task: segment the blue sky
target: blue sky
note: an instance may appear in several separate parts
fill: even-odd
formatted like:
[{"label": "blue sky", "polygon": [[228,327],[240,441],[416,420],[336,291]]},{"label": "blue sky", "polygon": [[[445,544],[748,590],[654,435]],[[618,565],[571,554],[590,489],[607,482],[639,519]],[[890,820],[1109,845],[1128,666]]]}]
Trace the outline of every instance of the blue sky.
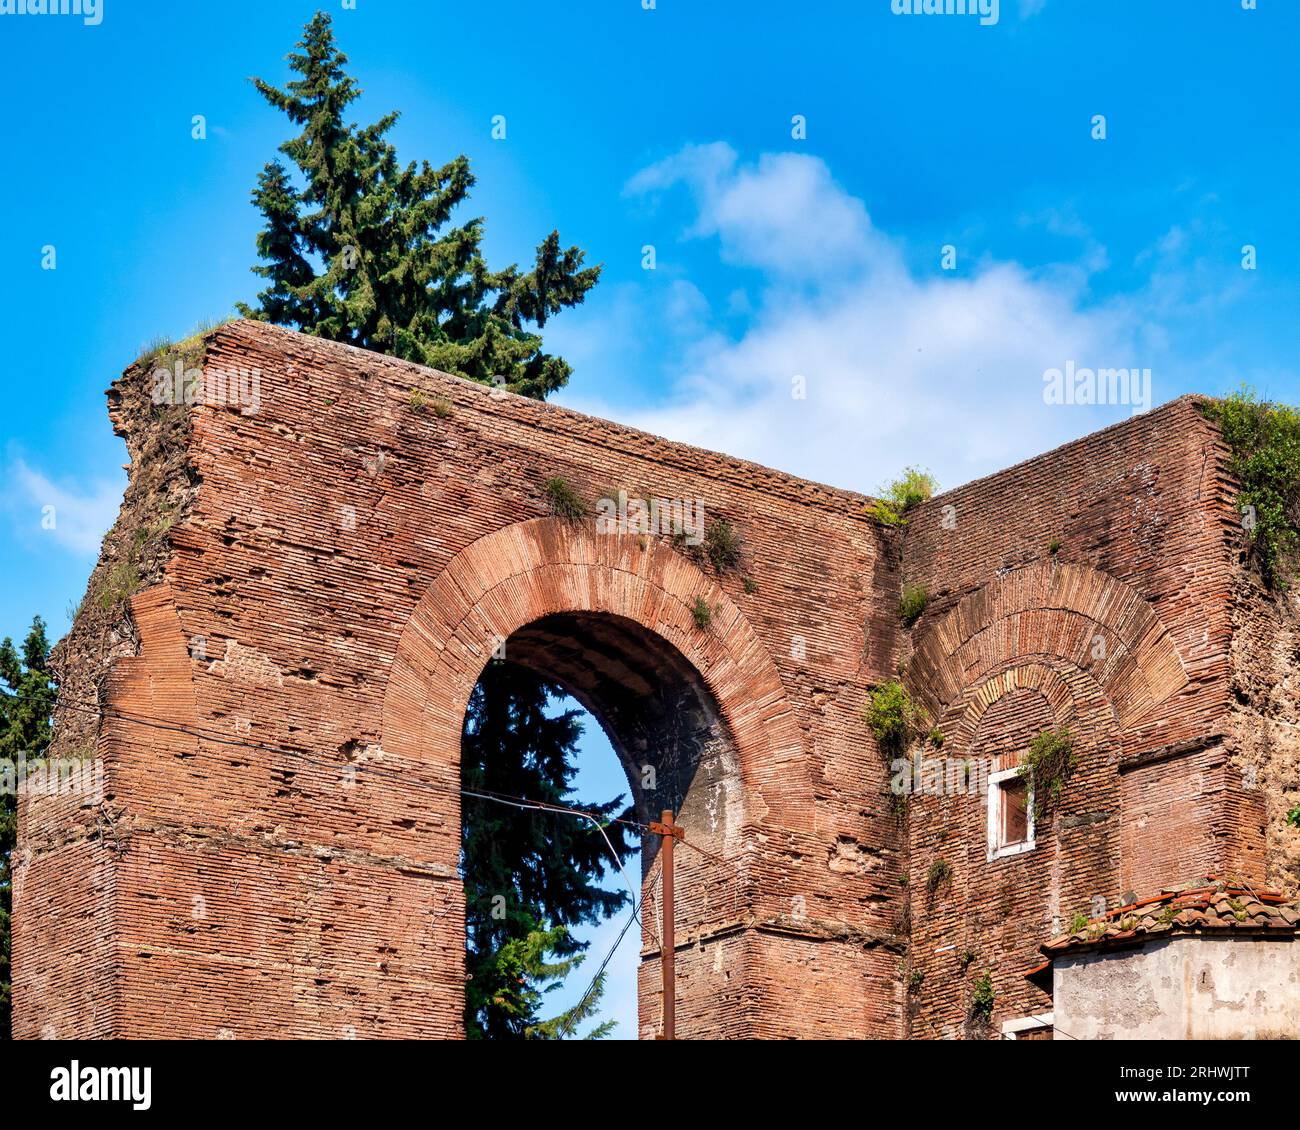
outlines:
[{"label": "blue sky", "polygon": [[[600,1020],[615,1021],[614,1039],[636,1039],[638,1034],[637,974],[641,935],[640,927],[634,923],[620,942],[619,936],[631,912],[631,904],[597,925],[574,928],[573,935],[588,944],[586,961],[565,982],[548,992],[542,1014],[555,1015],[579,1002],[604,958],[613,951],[606,972],[605,992],[601,1002]],[[576,796],[589,803],[602,803],[621,795],[625,803],[631,795],[628,780],[606,735],[592,716],[585,715],[574,786]],[[610,869],[602,885],[609,889],[628,890],[631,884],[640,898],[641,860],[639,850],[624,862],[623,873]],[[554,710],[583,709],[574,699],[553,702]]]},{"label": "blue sky", "polygon": [[[365,96],[354,108],[365,121],[401,109],[394,137],[405,159],[471,157],[492,261],[523,260],[553,226],[606,268],[587,305],[548,326],[547,342],[576,366],[561,403],[868,493],[906,464],[923,464],[949,487],[1124,417],[1132,407],[1044,404],[1043,372],[1074,365],[1151,369],[1153,402],[1250,383],[1274,399],[1300,401],[1300,212],[1295,195],[1300,154],[1300,5],[1291,0],[1180,0],[1002,0],[996,25],[965,16],[893,15],[890,0],[789,4],[620,0],[427,3],[358,0],[354,10],[326,4]],[[151,337],[180,334],[254,296],[252,184],[289,129],[245,80],[287,78],[282,59],[319,3],[105,1],[98,27],[67,16],[0,15],[1,140],[11,174],[0,240],[5,408],[0,420],[0,634],[19,635],[38,611],[61,636],[121,495],[125,450],[108,427],[102,390]],[[194,114],[207,116],[207,140],[191,139]],[[1257,270],[1242,270],[1243,245],[1257,248]],[[506,139],[491,139],[492,116],[506,115]],[[941,269],[943,246],[956,247],[956,269]],[[42,270],[44,246],[56,247],[57,269]],[[1106,116],[1106,139],[1093,138],[1093,115]],[[655,246],[655,270],[643,270],[644,246]],[[55,529],[42,528],[43,507],[55,506]],[[803,377],[807,396],[791,398],[792,378]]]}]

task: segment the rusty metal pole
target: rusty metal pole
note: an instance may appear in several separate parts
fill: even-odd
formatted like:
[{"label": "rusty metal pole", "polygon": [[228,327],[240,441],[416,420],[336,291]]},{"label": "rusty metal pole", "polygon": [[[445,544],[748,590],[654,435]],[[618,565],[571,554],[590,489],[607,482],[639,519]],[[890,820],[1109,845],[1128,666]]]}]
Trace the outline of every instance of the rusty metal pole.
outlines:
[{"label": "rusty metal pole", "polygon": [[673,845],[675,836],[674,817],[672,810],[664,810],[661,815],[664,831],[662,841],[662,918],[661,973],[663,1000],[663,1039],[670,1040],[675,1039],[675,949],[674,926],[673,859]]}]

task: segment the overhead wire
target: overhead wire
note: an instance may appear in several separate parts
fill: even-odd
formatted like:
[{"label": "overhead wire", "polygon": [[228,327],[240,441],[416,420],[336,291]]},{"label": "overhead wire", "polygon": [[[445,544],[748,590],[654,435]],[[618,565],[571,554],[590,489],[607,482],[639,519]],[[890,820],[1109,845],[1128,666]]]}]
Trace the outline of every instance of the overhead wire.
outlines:
[{"label": "overhead wire", "polygon": [[[632,919],[642,925],[640,901],[624,866],[605,829],[609,823],[633,828],[645,834],[654,834],[649,823],[624,818],[600,816],[579,808],[486,789],[452,789],[434,782],[411,779],[381,765],[351,766],[357,771],[395,780],[408,787],[424,788],[444,796],[455,794],[479,798],[519,809],[576,816],[591,823],[600,834],[629,891],[632,908]],[[148,728],[175,733],[225,746],[251,749],[293,757],[315,767],[333,770],[339,767],[337,763],[318,760],[303,750],[270,743],[237,739],[166,719],[126,713],[113,708],[72,701],[60,701],[54,707],[78,710]],[[658,943],[658,932],[652,921],[649,928]],[[19,696],[0,690],[0,696],[13,699]]]},{"label": "overhead wire", "polygon": [[[587,821],[599,832],[629,891],[633,911],[614,945],[615,950],[633,921],[650,930],[656,945],[663,947],[654,919],[642,919],[642,903],[605,829],[610,823],[625,826],[644,834],[659,834],[651,824],[633,819],[600,815],[578,808],[487,789],[453,789],[435,782],[409,778],[388,767],[370,764],[351,766],[356,772],[397,781],[407,787],[421,788],[444,796],[455,794],[491,801],[519,809],[576,816]],[[339,763],[319,760],[303,749],[267,742],[234,738],[174,720],[124,712],[115,708],[61,699],[55,703],[55,709],[71,709],[155,730],[177,734],[228,747],[249,749],[283,755],[321,769],[337,770]],[[683,837],[680,842],[706,858],[739,872],[740,864],[717,855]],[[598,970],[597,979],[612,958],[612,949]],[[18,695],[0,690],[0,696],[13,699]],[[595,984],[594,978],[582,1000],[589,995]]]},{"label": "overhead wire", "polygon": [[[644,834],[658,834],[649,823],[623,818],[599,817],[589,811],[486,789],[450,789],[433,782],[409,779],[378,765],[354,766],[357,771],[397,780],[407,787],[419,787],[443,795],[458,794],[503,804],[518,809],[575,816],[589,821],[599,832],[629,891],[632,911],[575,1008],[579,1008],[588,1000],[634,921],[645,928],[646,922],[641,918],[642,900],[638,899],[630,879],[605,830],[607,824],[617,824],[637,829]],[[337,769],[339,764],[315,759],[303,750],[270,743],[234,739],[170,720],[127,714],[112,708],[70,701],[57,701],[54,708],[78,710],[148,728],[175,733],[226,746],[245,748],[291,756],[323,769]],[[739,871],[741,864],[708,851],[684,837],[679,842],[710,860]],[[658,946],[662,947],[662,942],[651,918],[649,928]],[[0,689],[0,698],[17,699],[18,695]],[[1067,1039],[1079,1039],[1057,1028]]]}]

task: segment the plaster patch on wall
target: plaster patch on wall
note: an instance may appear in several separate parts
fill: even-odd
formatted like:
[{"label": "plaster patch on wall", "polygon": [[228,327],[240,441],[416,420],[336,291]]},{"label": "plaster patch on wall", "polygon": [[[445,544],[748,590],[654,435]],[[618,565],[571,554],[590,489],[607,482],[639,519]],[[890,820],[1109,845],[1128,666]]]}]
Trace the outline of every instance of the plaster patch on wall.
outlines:
[{"label": "plaster patch on wall", "polygon": [[254,648],[241,645],[234,640],[227,640],[224,658],[213,662],[209,668],[211,674],[237,682],[260,687],[284,687],[283,674],[268,657]]}]

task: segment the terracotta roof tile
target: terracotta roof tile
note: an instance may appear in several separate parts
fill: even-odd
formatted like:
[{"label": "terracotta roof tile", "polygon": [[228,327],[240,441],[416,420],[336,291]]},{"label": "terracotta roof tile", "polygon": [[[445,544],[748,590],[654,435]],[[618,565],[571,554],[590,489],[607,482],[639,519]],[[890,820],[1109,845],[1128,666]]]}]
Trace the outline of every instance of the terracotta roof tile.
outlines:
[{"label": "terracotta roof tile", "polygon": [[1144,938],[1178,932],[1206,932],[1242,930],[1269,930],[1295,935],[1300,927],[1300,905],[1289,903],[1281,892],[1256,890],[1211,877],[1165,887],[1160,894],[1121,906],[1087,922],[1081,929],[1053,938],[1039,948],[1050,959],[1065,952],[1137,944]]}]

